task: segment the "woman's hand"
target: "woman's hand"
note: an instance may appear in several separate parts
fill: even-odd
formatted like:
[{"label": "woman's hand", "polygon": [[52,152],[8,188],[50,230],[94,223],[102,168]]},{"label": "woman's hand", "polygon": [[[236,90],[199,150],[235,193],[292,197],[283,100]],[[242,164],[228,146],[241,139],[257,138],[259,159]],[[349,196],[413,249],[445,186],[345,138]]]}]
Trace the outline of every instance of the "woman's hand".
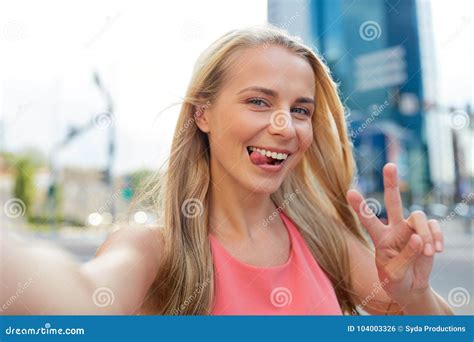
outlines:
[{"label": "woman's hand", "polygon": [[111,315],[136,314],[140,309],[159,268],[163,246],[161,231],[157,229],[135,227],[121,229],[111,234],[93,259],[82,265],[72,255],[52,244],[47,244],[37,241],[22,242],[10,237],[8,232],[0,229],[0,248],[2,256],[0,260],[0,275],[2,279],[2,291],[0,291],[0,302],[7,303],[0,308],[0,314],[21,315],[27,314],[44,315],[97,315],[104,314]]},{"label": "woman's hand", "polygon": [[401,306],[408,305],[415,300],[418,296],[423,295],[430,291],[429,278],[432,269],[435,252],[443,252],[443,235],[438,222],[434,220],[427,220],[425,213],[421,211],[414,211],[406,220],[403,215],[403,209],[398,186],[396,165],[392,164],[386,164],[383,170],[384,180],[384,196],[388,218],[388,224],[382,223],[374,214],[361,194],[355,190],[348,191],[347,198],[351,206],[357,214],[361,222],[366,228],[375,246],[376,265],[380,282],[385,292]]}]

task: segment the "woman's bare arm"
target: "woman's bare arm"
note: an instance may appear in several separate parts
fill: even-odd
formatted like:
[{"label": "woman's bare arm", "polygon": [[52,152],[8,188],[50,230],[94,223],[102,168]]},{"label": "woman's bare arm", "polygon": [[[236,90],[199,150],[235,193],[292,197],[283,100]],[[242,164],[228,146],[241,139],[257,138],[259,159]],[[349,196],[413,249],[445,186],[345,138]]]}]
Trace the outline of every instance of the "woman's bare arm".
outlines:
[{"label": "woman's bare arm", "polygon": [[0,271],[1,273],[0,314],[92,314],[132,314],[140,307],[148,288],[153,281],[158,270],[162,243],[160,230],[147,228],[124,228],[113,233],[99,249],[94,259],[82,265],[70,254],[54,246],[38,242],[27,244],[7,237],[4,231],[0,237],[1,251]]}]

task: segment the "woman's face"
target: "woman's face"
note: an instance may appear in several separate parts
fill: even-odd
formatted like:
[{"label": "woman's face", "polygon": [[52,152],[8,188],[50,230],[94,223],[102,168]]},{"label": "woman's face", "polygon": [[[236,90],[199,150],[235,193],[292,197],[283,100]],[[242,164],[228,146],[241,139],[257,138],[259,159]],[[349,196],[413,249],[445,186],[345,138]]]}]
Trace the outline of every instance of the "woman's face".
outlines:
[{"label": "woman's face", "polygon": [[312,142],[312,117],[314,109],[315,80],[312,68],[307,61],[282,47],[270,45],[246,49],[236,53],[233,67],[228,71],[226,80],[217,98],[205,111],[202,119],[198,120],[199,128],[208,133],[211,153],[211,172],[213,183],[218,184],[225,179],[236,181],[240,186],[254,193],[272,193],[276,191],[290,171],[297,165]]}]

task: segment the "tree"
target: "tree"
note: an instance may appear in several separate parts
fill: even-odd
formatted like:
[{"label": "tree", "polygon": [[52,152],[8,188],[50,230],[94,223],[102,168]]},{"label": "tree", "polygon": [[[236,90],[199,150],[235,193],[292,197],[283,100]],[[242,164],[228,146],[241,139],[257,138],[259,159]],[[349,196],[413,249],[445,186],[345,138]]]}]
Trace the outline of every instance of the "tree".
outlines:
[{"label": "tree", "polygon": [[32,207],[36,191],[34,181],[36,169],[34,162],[30,159],[26,157],[21,157],[16,161],[15,166],[16,170],[16,174],[14,186],[14,197],[20,199],[24,203],[25,207],[25,213],[28,219],[30,219],[32,214]]}]

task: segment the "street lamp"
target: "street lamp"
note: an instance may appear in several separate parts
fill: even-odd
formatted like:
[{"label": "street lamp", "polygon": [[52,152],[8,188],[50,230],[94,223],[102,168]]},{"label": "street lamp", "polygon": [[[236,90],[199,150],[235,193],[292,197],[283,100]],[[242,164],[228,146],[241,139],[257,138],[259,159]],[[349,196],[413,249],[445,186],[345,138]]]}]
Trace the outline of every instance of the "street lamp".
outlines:
[{"label": "street lamp", "polygon": [[[99,74],[96,70],[94,73],[94,81],[101,93],[104,97],[106,103],[107,113],[109,117],[110,123],[108,126],[108,145],[107,166],[105,172],[105,178],[111,194],[113,194],[115,189],[114,188],[113,175],[112,171],[115,158],[115,143],[114,106],[112,98],[109,92],[104,85]],[[114,197],[113,195],[111,199],[110,210],[111,214],[114,222],[116,215],[116,213]]]}]

